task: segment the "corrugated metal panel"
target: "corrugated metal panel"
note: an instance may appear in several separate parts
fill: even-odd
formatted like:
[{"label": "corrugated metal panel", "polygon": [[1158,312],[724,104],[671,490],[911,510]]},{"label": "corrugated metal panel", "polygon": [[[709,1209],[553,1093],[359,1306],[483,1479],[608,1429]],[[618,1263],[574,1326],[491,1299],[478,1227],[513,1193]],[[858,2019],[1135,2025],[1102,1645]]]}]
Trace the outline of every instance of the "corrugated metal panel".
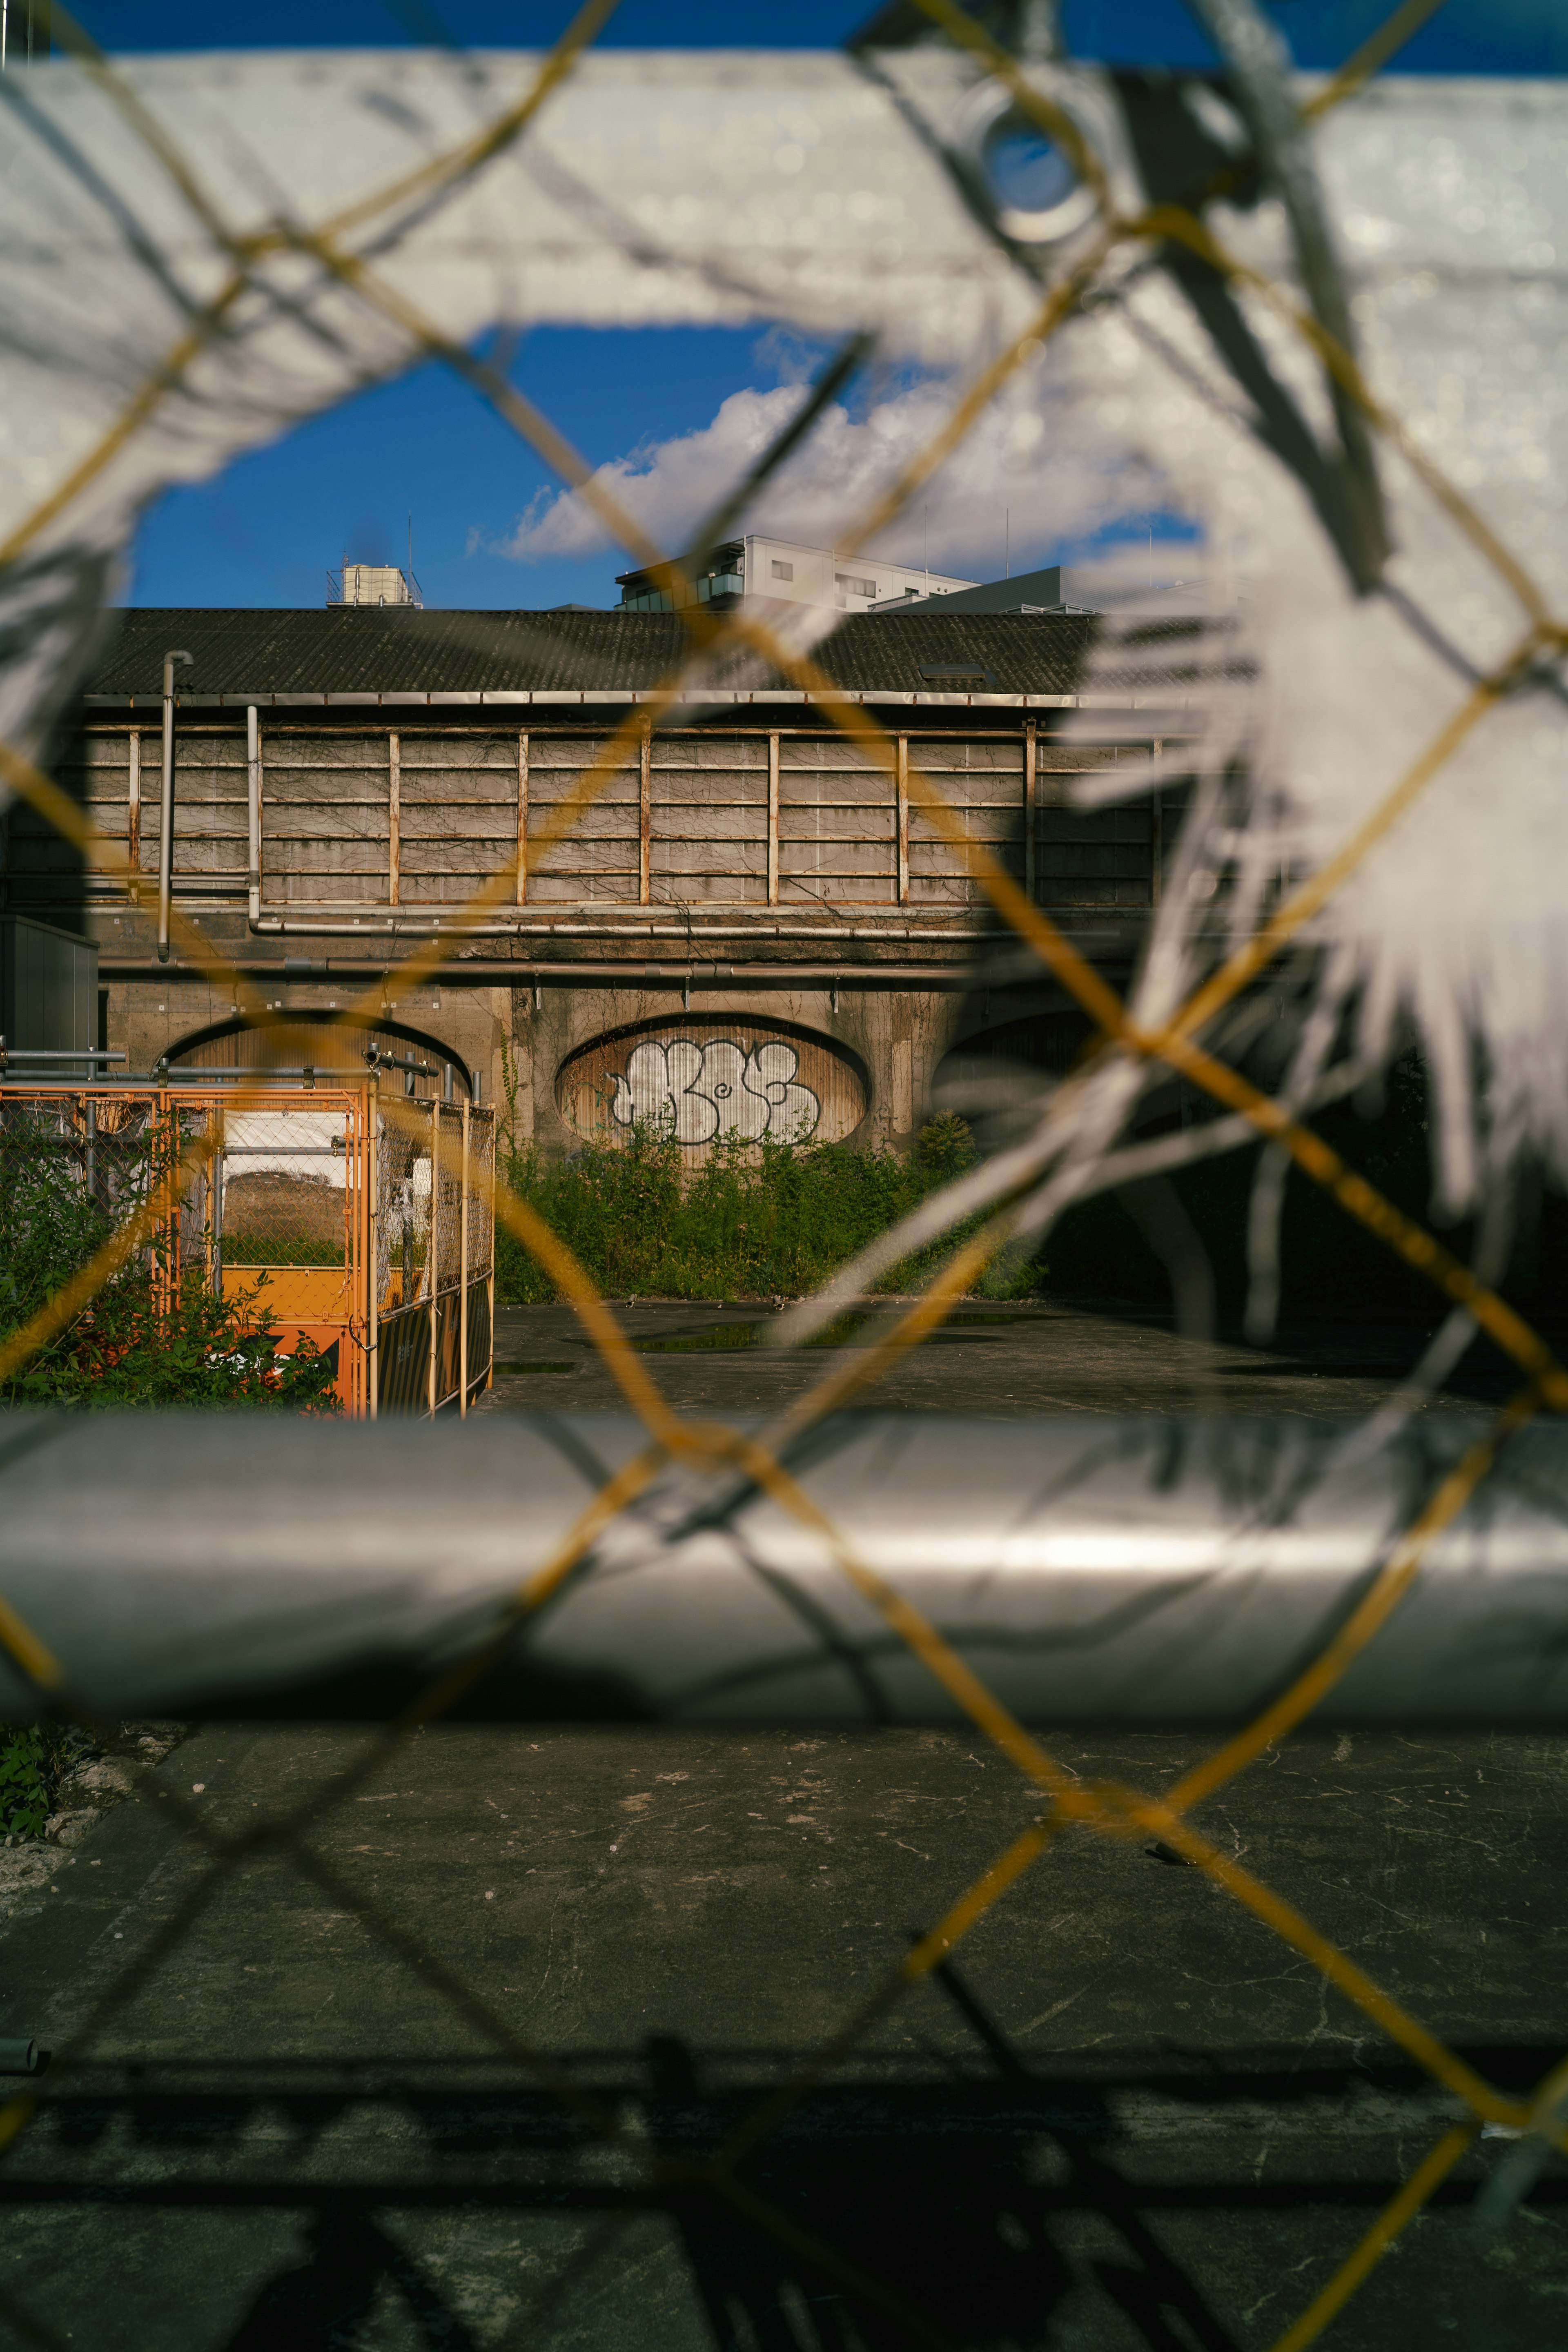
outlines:
[{"label": "corrugated metal panel", "polygon": [[86,1052],[98,1044],[98,949],[95,942],[26,918],[8,916],[0,919],[0,1027],[8,1051],[28,1047],[53,1052]]},{"label": "corrugated metal panel", "polygon": [[[650,690],[690,649],[677,615],[606,613],[453,612],[336,608],[302,611],[239,611],[140,608],[125,612],[114,653],[86,687],[91,696],[158,696],[163,651],[173,642],[190,647],[195,660],[179,677],[182,694],[604,690]],[[813,656],[834,685],[849,690],[931,692],[931,665],[972,664],[989,672],[998,692],[1074,693],[1093,624],[1079,616],[903,614],[846,617]],[[743,653],[711,673],[725,688],[764,688],[783,681]]]}]

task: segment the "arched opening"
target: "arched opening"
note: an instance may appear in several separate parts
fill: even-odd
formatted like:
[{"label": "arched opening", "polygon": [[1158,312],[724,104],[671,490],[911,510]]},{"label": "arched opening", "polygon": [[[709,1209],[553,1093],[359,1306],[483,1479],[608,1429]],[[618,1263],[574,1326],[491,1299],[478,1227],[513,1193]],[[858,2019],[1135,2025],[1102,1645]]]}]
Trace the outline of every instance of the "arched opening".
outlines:
[{"label": "arched opening", "polygon": [[448,1069],[454,1097],[475,1098],[475,1078],[467,1065],[443,1041],[409,1025],[384,1017],[371,1024],[352,1024],[331,1012],[299,1011],[227,1020],[194,1032],[168,1050],[170,1070],[268,1074],[298,1083],[306,1070],[319,1082],[364,1080],[372,1050],[388,1057],[406,1092],[416,1098],[434,1099],[447,1093]]},{"label": "arched opening", "polygon": [[1093,1024],[1076,1006],[1036,1013],[1010,1019],[963,1038],[944,1055],[932,1077],[932,1106],[938,1112],[955,1112],[966,1119],[984,1142],[1002,1139],[990,1134],[991,1127],[1036,1104],[1043,1087],[1056,1085],[1071,1071],[1093,1032]]}]

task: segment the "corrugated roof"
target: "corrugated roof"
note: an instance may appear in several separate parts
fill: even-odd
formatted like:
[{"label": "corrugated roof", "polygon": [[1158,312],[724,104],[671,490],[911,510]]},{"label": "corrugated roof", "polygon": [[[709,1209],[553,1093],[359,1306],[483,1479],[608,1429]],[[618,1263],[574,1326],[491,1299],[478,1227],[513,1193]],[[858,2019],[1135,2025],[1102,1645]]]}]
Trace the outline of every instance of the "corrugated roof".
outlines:
[{"label": "corrugated roof", "polygon": [[[180,693],[200,695],[650,690],[678,664],[689,645],[679,616],[575,611],[502,612],[329,607],[310,610],[134,608],[125,610],[112,654],[84,690],[95,698],[157,695],[165,649],[183,646],[195,658],[175,674]],[[1006,694],[1069,695],[1076,691],[1092,623],[1076,616],[927,614],[850,616],[816,650],[816,660],[836,685],[847,691],[932,693],[949,686],[963,691],[970,680],[931,675],[945,668],[987,673],[973,686]],[[759,691],[785,682],[744,656],[711,682]]]}]

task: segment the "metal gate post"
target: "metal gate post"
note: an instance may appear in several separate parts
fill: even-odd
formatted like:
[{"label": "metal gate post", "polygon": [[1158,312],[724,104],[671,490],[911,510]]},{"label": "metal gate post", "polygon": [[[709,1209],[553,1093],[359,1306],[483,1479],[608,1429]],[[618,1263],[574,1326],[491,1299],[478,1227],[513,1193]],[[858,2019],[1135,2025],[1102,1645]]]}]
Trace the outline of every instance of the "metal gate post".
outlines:
[{"label": "metal gate post", "polygon": [[221,1300],[223,1293],[223,1240],[226,1179],[225,1150],[226,1139],[225,1109],[221,1105],[215,1105],[210,1112],[213,1150],[208,1163],[208,1186],[209,1234],[208,1253],[210,1286],[216,1298]]},{"label": "metal gate post", "polygon": [[162,1221],[162,1247],[155,1246],[153,1285],[159,1324],[165,1324],[177,1293],[177,1257],[179,1240],[179,1202],[174,1181],[181,1143],[178,1109],[166,1086],[158,1089],[156,1129],[162,1164],[156,1168],[155,1181],[166,1188],[166,1210]]},{"label": "metal gate post", "polygon": [[379,1417],[379,1223],[376,1137],[378,1120],[379,1078],[373,1076],[366,1092],[366,1126],[362,1146],[365,1206],[361,1224],[365,1236],[364,1273],[367,1304],[366,1309],[367,1348],[366,1353],[367,1417],[373,1421]]},{"label": "metal gate post", "polygon": [[468,1407],[468,1358],[469,1151],[470,1104],[466,1097],[461,1108],[461,1160],[459,1311],[459,1418],[466,1418]]},{"label": "metal gate post", "polygon": [[429,1105],[430,1202],[426,1253],[426,1281],[428,1302],[429,1339],[428,1412],[432,1420],[436,1414],[438,1381],[438,1307],[437,1297],[439,1261],[438,1245],[439,1173],[438,1147],[440,1143],[439,1104],[433,1099]]},{"label": "metal gate post", "polygon": [[494,1257],[495,1237],[495,1187],[499,1174],[499,1129],[497,1110],[489,1113],[491,1124],[489,1162],[490,1190],[486,1211],[489,1228],[487,1292],[488,1309],[487,1314],[488,1351],[485,1381],[486,1391],[493,1386],[495,1328],[495,1276]]}]

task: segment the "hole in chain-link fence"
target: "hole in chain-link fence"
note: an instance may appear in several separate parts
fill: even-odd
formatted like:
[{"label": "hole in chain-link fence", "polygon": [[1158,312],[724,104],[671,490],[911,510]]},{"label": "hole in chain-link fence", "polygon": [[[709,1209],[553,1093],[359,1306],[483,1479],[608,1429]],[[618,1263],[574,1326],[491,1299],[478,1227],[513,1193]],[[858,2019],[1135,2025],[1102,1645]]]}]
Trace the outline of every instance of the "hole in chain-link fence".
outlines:
[{"label": "hole in chain-link fence", "polygon": [[[1467,1541],[1478,1542],[1495,1467],[1542,1408],[1568,1404],[1568,1379],[1542,1339],[1500,1295],[1481,1238],[1468,1265],[1342,1157],[1309,1123],[1385,1060],[1394,1027],[1352,1013],[1402,987],[1436,989],[1419,927],[1442,932],[1420,887],[1388,897],[1389,847],[1454,857],[1479,737],[1503,743],[1527,783],[1559,749],[1563,640],[1548,592],[1368,381],[1311,163],[1308,126],[1351,100],[1387,51],[1376,41],[1337,80],[1309,94],[1286,75],[1250,8],[1201,10],[1226,58],[1226,86],[1193,89],[1179,121],[1143,86],[1017,52],[947,0],[920,0],[948,47],[910,47],[887,26],[856,53],[854,101],[883,104],[897,170],[961,222],[997,321],[967,310],[947,350],[970,356],[965,387],[892,483],[843,519],[847,563],[916,498],[1018,374],[1079,328],[1131,373],[1153,353],[1194,442],[1231,433],[1253,503],[1232,542],[1278,526],[1302,569],[1297,626],[1321,630],[1345,665],[1340,698],[1381,770],[1336,797],[1335,755],[1347,739],[1287,712],[1300,758],[1270,771],[1280,641],[1232,617],[1131,612],[1100,631],[1083,693],[1056,698],[1087,711],[1111,678],[1205,698],[1202,721],[1148,750],[1142,789],[1169,779],[1184,823],[1162,846],[1150,942],[1125,1002],[1041,905],[1035,803],[1026,840],[994,841],[960,797],[837,685],[830,646],[745,604],[717,613],[706,555],[728,539],[733,499],[673,562],[499,370],[474,355],[491,289],[455,264],[437,299],[398,263],[469,190],[528,160],[594,226],[584,272],[627,250],[549,150],[528,142],[568,102],[601,15],[591,5],[542,67],[474,130],[395,174],[358,154],[331,210],[237,223],[205,190],[201,167],[131,80],[79,45],[81,101],[102,108],[124,169],[183,206],[173,249],[198,236],[206,291],[179,305],[179,336],[111,400],[73,416],[77,455],[12,524],[4,556],[21,649],[8,672],[7,783],[95,872],[145,895],[151,872],[128,814],[124,847],[97,833],[37,757],[60,682],[79,674],[106,554],[148,483],[171,470],[158,438],[185,401],[204,402],[218,438],[262,435],[303,400],[282,362],[301,334],[321,364],[386,373],[418,352],[454,365],[618,535],[689,635],[440,937],[412,948],[400,981],[424,982],[465,933],[522,900],[525,856],[536,862],[584,829],[612,783],[641,788],[640,901],[651,891],[649,740],[680,696],[775,694],[810,703],[887,787],[895,872],[937,844],[953,875],[1091,1025],[1077,1064],[1006,1107],[995,1150],[871,1245],[781,1328],[798,1339],[831,1325],[847,1298],[943,1237],[963,1237],[920,1297],[766,1423],[730,1427],[675,1413],[577,1261],[499,1165],[494,1118],[379,1087],[33,1086],[8,1076],[0,1093],[9,1286],[0,1370],[20,1405],[52,1366],[84,1395],[184,1349],[217,1383],[249,1381],[279,1402],[426,1414],[473,1397],[490,1365],[499,1218],[577,1311],[642,1429],[644,1451],[605,1454],[578,1432],[570,1510],[518,1494],[526,1541],[459,1626],[421,1621],[398,1654],[412,1683],[367,1748],[254,1823],[166,1800],[196,1858],[130,1966],[85,2003],[58,2067],[0,2110],[0,2142],[18,2141],[41,2102],[58,2108],[98,2044],[195,1937],[209,1905],[249,1871],[288,1866],[443,2014],[533,2086],[510,2082],[487,2127],[525,2143],[571,2133],[587,2223],[549,2273],[468,2340],[521,2340],[583,2293],[599,2253],[624,2251],[654,2209],[677,2218],[728,2341],[1032,2341],[1022,2305],[995,2279],[1034,2246],[1044,2199],[1079,2192],[1137,2252],[1136,2275],[1099,2260],[1107,2293],[1148,2340],[1233,2341],[1097,2152],[1093,2098],[1067,2136],[1071,2178],[1009,2177],[999,2207],[841,2226],[854,2182],[835,2172],[830,2194],[789,2156],[791,2121],[925,1983],[958,2013],[1014,2095],[1026,2071],[953,1955],[1034,1865],[1060,1866],[1061,1852],[1154,1853],[1247,1911],[1434,2085],[1430,2147],[1295,2320],[1256,2306],[1279,2352],[1308,2344],[1334,2317],[1486,2131],[1511,2136],[1523,2196],[1565,2134],[1559,2069],[1528,2084],[1453,2043],[1192,1817],[1348,1681]],[[806,1441],[940,1323],[1004,1252],[1035,1244],[1074,1200],[1261,1137],[1485,1332],[1521,1379],[1505,1412],[1356,1520],[1369,1440],[1246,1486],[1217,1480],[1222,1542],[1257,1542],[1282,1593],[1287,1566],[1267,1543],[1339,1498],[1354,1570],[1213,1753],[1175,1762],[1157,1795],[1108,1762],[1068,1763],[1011,1696],[1013,1663],[881,1549]],[[666,1612],[720,1681],[766,1671],[765,1642],[725,1650],[731,1589],[705,1585],[670,1532],[736,1539],[724,1571],[762,1587],[883,1709],[910,1688],[1022,1777],[1033,1816],[938,1917],[896,1923],[904,1948],[847,2003],[847,2021],[767,2086],[705,2086],[668,2039],[634,2084],[547,2054],[520,2033],[509,1988],[482,1995],[438,1941],[355,1881],[329,1833],[381,1787],[417,1730],[485,1690],[498,1662],[535,1648],[584,1710],[611,1712],[602,1659],[587,1638],[552,1658],[552,1630],[630,1603],[648,1609],[637,1648],[657,1653]],[[1509,990],[1462,1051],[1448,1039],[1441,1180],[1461,1203],[1500,1185],[1525,1140],[1550,1149],[1557,1107]],[[327,2185],[298,2272],[233,2341],[310,2324],[329,2277],[343,2309],[331,2325],[373,2326],[378,2295],[399,2302],[428,2340],[464,2340],[438,2284],[373,2212]],[[69,1609],[23,1601],[24,1562],[0,1622],[18,1712],[45,1706],[91,1723],[110,1671],[73,1637]],[[1391,497],[1412,543],[1481,574],[1467,644],[1389,560]],[[294,1685],[321,1693],[319,1655],[296,1646],[286,1664],[259,1608],[229,1686],[275,1702]],[[873,296],[790,285],[797,309],[884,337],[917,282]],[[163,866],[162,914],[182,950],[250,1013],[267,1008],[179,908]],[[1310,984],[1281,979],[1290,1048],[1259,1060],[1256,1016],[1287,951],[1305,950]],[[1150,1073],[1184,1087],[1179,1132],[1133,1132]],[[731,293],[726,264],[655,250],[640,266]],[[1381,706],[1353,656],[1359,630],[1395,683]],[[750,496],[794,450],[794,424],[752,472]],[[1190,1634],[1193,1656],[1226,1652],[1226,1615]],[[1255,1202],[1256,1275],[1267,1290],[1267,1186]],[[1111,1522],[1083,1536],[1100,1563],[1128,1546]],[[897,2175],[905,2209],[921,2213],[918,2162]],[[1562,1706],[1545,1685],[1518,1705],[1555,1721]],[[226,373],[249,341],[276,373]],[[19,2294],[10,2324],[53,2341]],[[1531,1541],[1550,1549],[1551,1487]],[[936,690],[984,696],[984,672]],[[1374,944],[1392,940],[1406,957],[1402,977]],[[1490,1049],[1479,1089],[1464,1052]]]}]

